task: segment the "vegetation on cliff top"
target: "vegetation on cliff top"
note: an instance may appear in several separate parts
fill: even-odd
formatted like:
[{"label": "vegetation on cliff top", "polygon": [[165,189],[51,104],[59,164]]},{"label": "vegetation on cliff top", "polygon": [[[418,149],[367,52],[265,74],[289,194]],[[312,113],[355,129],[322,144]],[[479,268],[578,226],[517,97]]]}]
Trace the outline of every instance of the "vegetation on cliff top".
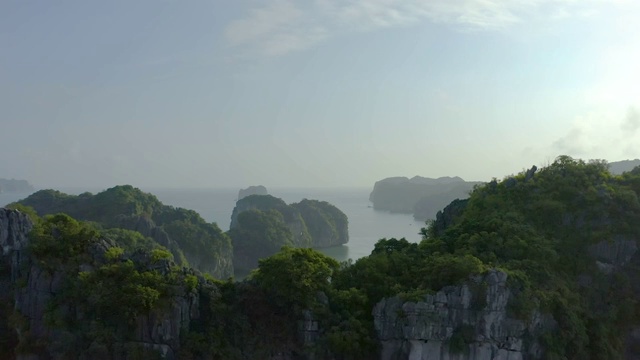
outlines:
[{"label": "vegetation on cliff top", "polygon": [[[230,239],[213,223],[208,223],[195,211],[163,205],[155,196],[128,185],[112,187],[97,194],[85,193],[75,196],[52,190],[41,190],[18,202],[18,204],[31,207],[40,215],[64,213],[76,219],[92,222],[101,229],[109,229],[109,235],[118,238],[128,251],[143,248],[148,249],[160,246],[168,248],[173,254],[176,261],[182,265],[189,265],[217,276],[231,276],[231,269],[216,268],[215,264],[231,264],[231,248]],[[142,235],[141,237],[121,229],[136,231]]]}]

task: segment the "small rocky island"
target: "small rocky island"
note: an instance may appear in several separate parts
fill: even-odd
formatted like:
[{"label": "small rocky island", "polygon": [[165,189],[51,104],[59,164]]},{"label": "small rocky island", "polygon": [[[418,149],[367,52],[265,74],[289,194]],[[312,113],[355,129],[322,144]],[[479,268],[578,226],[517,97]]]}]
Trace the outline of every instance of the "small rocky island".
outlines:
[{"label": "small rocky island", "polygon": [[349,241],[347,216],[335,206],[325,201],[311,200],[305,199],[299,202],[288,205],[281,199],[270,195],[250,195],[241,199],[237,202],[232,214],[229,235],[232,240],[234,251],[234,264],[237,271],[247,271],[256,267],[259,259],[275,254],[282,246],[324,248],[345,244]]},{"label": "small rocky island", "polygon": [[252,195],[268,195],[268,192],[266,187],[262,185],[259,185],[255,186],[249,186],[248,188],[242,189],[239,190],[238,196],[237,200],[241,200],[245,197]]},{"label": "small rocky island", "polygon": [[370,196],[370,200],[373,204],[374,209],[396,213],[412,214],[416,220],[423,221],[430,219],[434,219],[437,212],[455,199],[467,198],[473,187],[482,182],[472,182],[466,181],[459,177],[428,178],[416,176],[412,178],[402,177],[391,177],[376,182]]},{"label": "small rocky island", "polygon": [[35,190],[34,186],[29,183],[29,182],[25,180],[21,180],[0,178],[0,193],[30,193]]}]

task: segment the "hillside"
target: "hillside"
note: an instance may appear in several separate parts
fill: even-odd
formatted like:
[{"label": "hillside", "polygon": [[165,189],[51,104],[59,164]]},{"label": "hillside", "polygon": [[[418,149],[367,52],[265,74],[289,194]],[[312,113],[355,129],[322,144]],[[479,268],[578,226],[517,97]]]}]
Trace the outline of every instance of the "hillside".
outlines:
[{"label": "hillside", "polygon": [[112,187],[97,194],[85,193],[75,196],[52,190],[41,190],[18,202],[21,205],[31,207],[41,216],[49,214],[64,213],[78,220],[96,222],[102,229],[113,229],[112,233],[122,229],[134,231],[171,251],[178,264],[188,265],[223,279],[233,274],[232,250],[229,238],[214,224],[207,223],[196,211],[163,205],[155,196],[128,185]]}]

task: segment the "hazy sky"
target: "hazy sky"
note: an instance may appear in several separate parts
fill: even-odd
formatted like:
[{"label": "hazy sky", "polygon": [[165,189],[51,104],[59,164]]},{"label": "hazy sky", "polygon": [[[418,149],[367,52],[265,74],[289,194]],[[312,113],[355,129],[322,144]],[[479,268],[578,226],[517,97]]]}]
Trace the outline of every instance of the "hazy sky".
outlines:
[{"label": "hazy sky", "polygon": [[372,186],[375,181],[388,176],[460,176],[468,180],[488,180],[552,161],[557,155],[614,160],[640,158],[640,2],[580,0],[307,0],[303,1],[161,0],[57,1],[0,0],[0,177],[24,178],[40,187],[133,185],[148,187],[243,187],[254,184],[273,186]]}]

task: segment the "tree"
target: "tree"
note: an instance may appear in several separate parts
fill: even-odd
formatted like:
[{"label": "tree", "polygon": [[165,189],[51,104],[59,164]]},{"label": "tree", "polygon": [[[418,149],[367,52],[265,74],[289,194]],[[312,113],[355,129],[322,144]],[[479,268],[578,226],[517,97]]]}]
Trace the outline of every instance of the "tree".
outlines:
[{"label": "tree", "polygon": [[283,247],[280,252],[268,258],[259,261],[259,266],[253,277],[259,285],[272,295],[277,305],[285,307],[293,306],[297,310],[305,309],[311,306],[320,291],[325,291],[329,288],[332,276],[339,266],[337,261],[309,248],[299,248]]}]

